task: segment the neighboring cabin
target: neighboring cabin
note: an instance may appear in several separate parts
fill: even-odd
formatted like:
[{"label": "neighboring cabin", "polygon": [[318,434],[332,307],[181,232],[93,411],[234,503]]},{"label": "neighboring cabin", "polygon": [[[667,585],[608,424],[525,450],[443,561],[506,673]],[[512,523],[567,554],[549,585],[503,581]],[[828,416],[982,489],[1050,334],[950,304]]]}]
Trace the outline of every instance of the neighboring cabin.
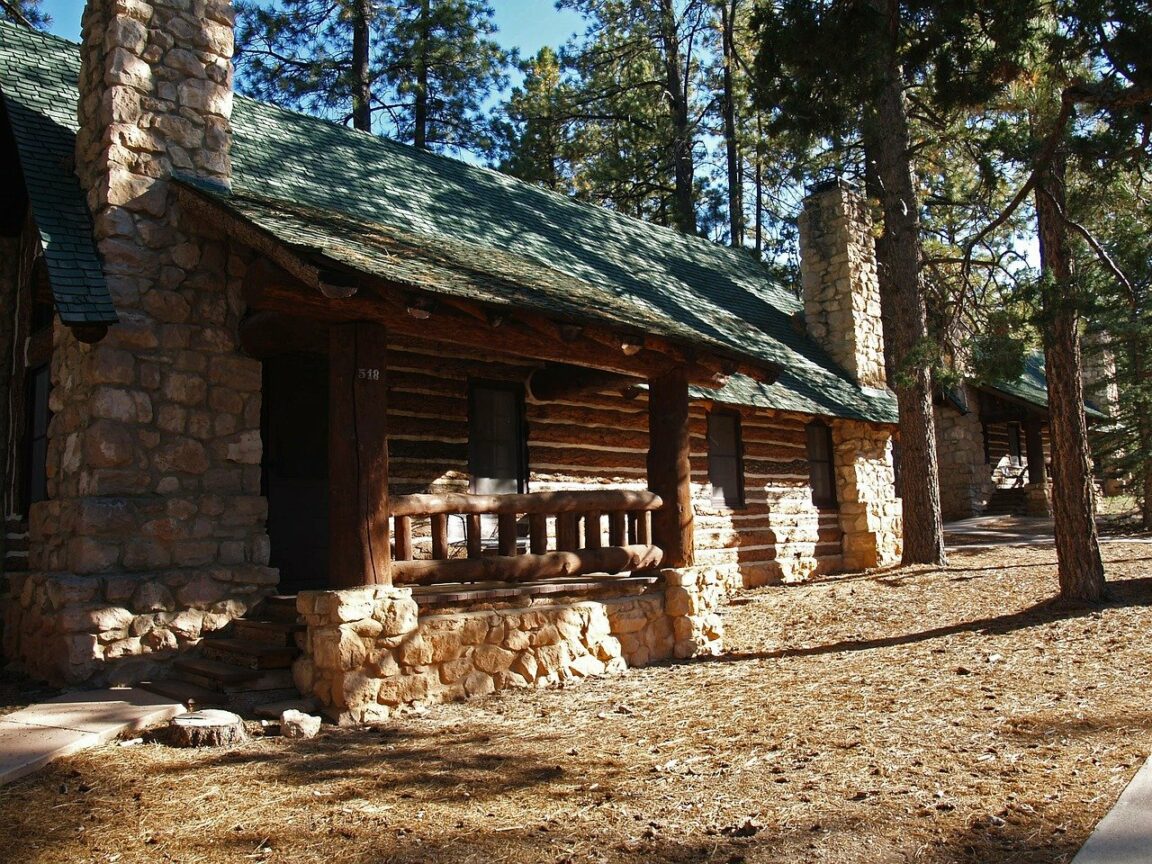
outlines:
[{"label": "neighboring cabin", "polygon": [[804,301],[798,301],[748,255],[575,202],[501,175],[232,95],[232,10],[216,1],[189,13],[179,4],[93,1],[85,11],[84,46],[0,24],[0,187],[9,205],[0,216],[0,350],[10,374],[0,384],[6,446],[4,655],[41,677],[72,682],[130,681],[164,676],[170,662],[274,593],[298,593],[309,629],[295,681],[341,719],[371,719],[406,701],[459,696],[717,649],[723,588],[889,564],[900,559],[900,505],[893,492],[894,399],[884,386],[878,291],[867,211],[849,188],[831,183],[812,194],[803,217]]}]

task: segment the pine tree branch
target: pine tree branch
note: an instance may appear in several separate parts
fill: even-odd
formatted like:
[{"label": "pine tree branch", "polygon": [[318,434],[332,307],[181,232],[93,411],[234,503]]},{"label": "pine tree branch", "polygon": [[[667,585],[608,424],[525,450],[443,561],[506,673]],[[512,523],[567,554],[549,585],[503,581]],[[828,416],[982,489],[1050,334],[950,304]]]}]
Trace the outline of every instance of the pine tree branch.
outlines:
[{"label": "pine tree branch", "polygon": [[1040,194],[1044,195],[1057,211],[1064,223],[1082,237],[1093,251],[1098,259],[1121,285],[1127,293],[1130,303],[1135,304],[1137,300],[1137,293],[1135,287],[1126,275],[1111,257],[1105,248],[1084,225],[1072,219],[1053,196],[1045,189],[1041,189]]},{"label": "pine tree branch", "polygon": [[0,6],[11,19],[31,30],[35,29],[27,17],[12,3],[7,0],[0,0]]}]

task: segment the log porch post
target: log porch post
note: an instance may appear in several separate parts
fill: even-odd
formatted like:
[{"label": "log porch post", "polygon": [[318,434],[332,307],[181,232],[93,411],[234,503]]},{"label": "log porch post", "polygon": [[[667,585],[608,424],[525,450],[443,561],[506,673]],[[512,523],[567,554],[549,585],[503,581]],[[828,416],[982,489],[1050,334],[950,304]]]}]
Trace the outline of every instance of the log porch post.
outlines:
[{"label": "log porch post", "polygon": [[388,492],[388,456],[386,398],[386,332],[383,326],[365,321],[331,326],[329,341],[329,583],[334,589],[372,584],[391,585],[391,567]]},{"label": "log porch post", "polygon": [[1032,418],[1023,422],[1025,438],[1028,479],[1030,484],[1044,483],[1046,479],[1046,472],[1040,420]]},{"label": "log porch post", "polygon": [[690,457],[688,381],[685,367],[679,366],[668,372],[649,380],[649,448],[647,460],[647,470],[649,489],[663,498],[663,507],[653,513],[652,522],[653,543],[664,551],[664,565],[671,567],[686,567],[694,564],[694,520],[690,484],[691,471]]}]

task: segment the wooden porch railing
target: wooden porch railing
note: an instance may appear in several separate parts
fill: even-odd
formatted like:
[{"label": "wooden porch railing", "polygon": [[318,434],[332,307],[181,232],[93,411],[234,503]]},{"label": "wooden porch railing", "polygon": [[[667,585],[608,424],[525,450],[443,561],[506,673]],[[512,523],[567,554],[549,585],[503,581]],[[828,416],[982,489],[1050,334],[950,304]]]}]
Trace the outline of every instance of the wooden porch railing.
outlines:
[{"label": "wooden porch railing", "polygon": [[[663,560],[663,550],[651,544],[651,513],[664,505],[660,496],[648,491],[610,490],[584,490],[498,495],[450,494],[438,495],[418,494],[391,498],[389,511],[393,519],[394,555],[392,574],[394,583],[427,584],[490,581],[526,581],[597,572],[608,573],[655,569]],[[413,560],[412,519],[428,517],[431,528],[431,559]],[[450,517],[461,517],[465,523],[466,558],[451,558],[448,525]],[[482,534],[483,516],[496,516],[495,549],[489,549]],[[519,529],[522,518],[528,521],[528,549],[521,554]],[[608,544],[603,543],[603,518],[608,522]]]}]

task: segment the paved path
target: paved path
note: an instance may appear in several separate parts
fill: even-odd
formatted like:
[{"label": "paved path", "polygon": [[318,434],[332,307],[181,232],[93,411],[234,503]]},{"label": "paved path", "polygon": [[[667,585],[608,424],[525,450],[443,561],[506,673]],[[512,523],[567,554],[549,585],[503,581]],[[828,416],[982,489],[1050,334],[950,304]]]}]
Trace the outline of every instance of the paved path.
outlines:
[{"label": "paved path", "polygon": [[1152,759],[1149,759],[1134,777],[1113,808],[1099,824],[1071,864],[1150,864],[1152,860]]},{"label": "paved path", "polygon": [[129,688],[116,688],[72,693],[0,717],[0,784],[12,781],[41,767],[52,760],[113,739],[123,732],[142,728],[165,721],[187,710],[184,706],[169,699],[141,690]]}]

